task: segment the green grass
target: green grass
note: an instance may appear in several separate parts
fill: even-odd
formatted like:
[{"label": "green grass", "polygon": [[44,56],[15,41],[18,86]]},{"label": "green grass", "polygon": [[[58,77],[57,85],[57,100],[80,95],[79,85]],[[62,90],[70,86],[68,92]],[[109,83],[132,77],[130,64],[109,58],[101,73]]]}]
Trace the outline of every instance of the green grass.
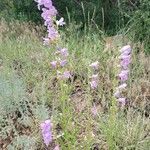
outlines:
[{"label": "green grass", "polygon": [[[149,118],[145,116],[145,112],[149,113],[147,109],[148,107],[149,92],[150,88],[149,83],[149,57],[144,55],[144,52],[136,53],[136,46],[132,44],[133,50],[131,72],[127,90],[125,94],[130,101],[131,105],[128,109],[116,111],[116,108],[111,106],[113,92],[114,88],[113,81],[115,77],[115,73],[118,50],[124,44],[120,38],[116,38],[116,41],[112,41],[112,47],[107,50],[104,41],[104,34],[94,31],[89,30],[83,33],[73,24],[68,25],[65,30],[61,32],[62,38],[61,45],[68,48],[70,54],[68,68],[72,73],[74,77],[71,81],[55,81],[56,71],[52,70],[49,63],[55,59],[54,54],[54,49],[50,47],[48,48],[42,45],[41,37],[43,34],[43,29],[27,24],[14,23],[9,25],[3,21],[0,25],[0,89],[5,89],[0,91],[0,107],[2,105],[0,121],[0,140],[3,144],[3,149],[29,149],[33,150],[38,149],[45,149],[39,128],[39,124],[46,119],[50,118],[53,123],[53,142],[48,149],[53,149],[54,145],[59,144],[62,150],[92,150],[96,149],[103,150],[148,150],[150,146],[149,127]],[[99,76],[100,78],[98,91],[94,92],[90,90],[89,79],[91,72],[89,68],[90,63],[98,60],[100,63]],[[93,102],[95,102],[98,110],[98,116],[94,117],[91,112]],[[5,107],[8,107],[8,111],[4,113]]]}]

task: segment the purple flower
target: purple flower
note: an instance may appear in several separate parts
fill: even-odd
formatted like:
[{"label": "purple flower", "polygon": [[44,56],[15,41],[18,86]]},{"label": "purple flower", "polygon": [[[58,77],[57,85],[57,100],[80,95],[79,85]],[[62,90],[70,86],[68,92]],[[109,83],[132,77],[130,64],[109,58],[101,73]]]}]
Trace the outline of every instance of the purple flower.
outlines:
[{"label": "purple flower", "polygon": [[127,46],[122,47],[120,51],[122,53],[126,54],[130,54],[131,52],[131,46],[129,45],[125,45]]},{"label": "purple flower", "polygon": [[65,71],[62,76],[64,80],[65,79],[69,79],[71,76],[70,71]]},{"label": "purple flower", "polygon": [[59,49],[58,52],[59,53],[64,57],[66,57],[70,54],[68,54],[68,50],[65,48],[61,48],[63,49]]},{"label": "purple flower", "polygon": [[53,61],[49,63],[51,64],[53,68],[56,68],[57,66],[57,61]]},{"label": "purple flower", "polygon": [[52,143],[52,134],[51,129],[52,131],[51,127],[52,129],[51,125],[51,121],[50,120],[46,120],[46,121],[40,124],[40,127],[42,131],[42,134],[44,142],[46,145],[47,147],[51,141]]},{"label": "purple flower", "polygon": [[98,86],[98,81],[94,80],[93,79],[90,83],[92,89],[96,89]]},{"label": "purple flower", "polygon": [[50,0],[43,0],[43,3],[44,7],[45,7],[50,9],[52,6],[52,1]]},{"label": "purple flower", "polygon": [[128,77],[129,70],[122,70],[120,74],[119,75],[120,80],[124,82],[125,81],[129,78]]},{"label": "purple flower", "polygon": [[64,21],[64,18],[59,18],[61,19],[56,21],[57,26],[62,26],[66,24]]},{"label": "purple flower", "polygon": [[99,62],[97,61],[89,65],[91,67],[96,70],[97,70],[99,66]]},{"label": "purple flower", "polygon": [[64,67],[67,63],[67,62],[66,58],[65,60],[61,60],[60,62],[60,66]]},{"label": "purple flower", "polygon": [[131,59],[131,55],[129,55],[122,53],[119,58],[122,60],[127,59]]},{"label": "purple flower", "polygon": [[71,78],[71,75],[70,71],[66,71],[62,74],[60,71],[57,71],[57,77],[60,79],[67,79]]},{"label": "purple flower", "polygon": [[131,61],[131,59],[130,55],[128,56],[124,56],[122,60],[121,59],[121,63],[120,63],[123,68],[124,69],[128,69],[128,67]]},{"label": "purple flower", "polygon": [[51,27],[49,27],[48,30],[48,38],[50,38],[52,40],[56,39],[59,35],[57,30],[55,28]]},{"label": "purple flower", "polygon": [[50,9],[52,9],[53,8],[52,3],[52,1],[50,0],[35,0],[38,4],[38,8],[40,11],[40,8],[42,5],[47,8]]},{"label": "purple flower", "polygon": [[126,102],[126,98],[120,98],[117,100],[121,106],[125,106]]}]

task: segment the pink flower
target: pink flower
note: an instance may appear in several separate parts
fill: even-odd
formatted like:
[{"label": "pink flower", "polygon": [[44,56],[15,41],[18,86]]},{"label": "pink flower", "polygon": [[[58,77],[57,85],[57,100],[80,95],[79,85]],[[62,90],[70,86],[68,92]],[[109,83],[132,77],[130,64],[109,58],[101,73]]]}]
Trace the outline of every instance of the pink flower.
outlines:
[{"label": "pink flower", "polygon": [[94,80],[93,79],[90,83],[92,89],[96,89],[98,86],[98,81]]},{"label": "pink flower", "polygon": [[66,24],[64,21],[64,18],[59,18],[61,19],[56,21],[57,26],[62,26]]},{"label": "pink flower", "polygon": [[129,78],[128,77],[129,70],[122,70],[120,74],[119,75],[120,80],[124,82],[125,81]]},{"label": "pink flower", "polygon": [[56,68],[57,66],[57,61],[53,61],[49,63],[51,64],[53,68]]},{"label": "pink flower", "polygon": [[97,61],[89,65],[91,67],[96,70],[97,70],[99,66],[99,62]]},{"label": "pink flower", "polygon": [[40,127],[42,131],[42,134],[44,142],[46,145],[47,147],[51,141],[52,143],[52,136],[51,127],[52,129],[51,125],[51,121],[49,120],[44,121],[46,122],[41,123]]}]

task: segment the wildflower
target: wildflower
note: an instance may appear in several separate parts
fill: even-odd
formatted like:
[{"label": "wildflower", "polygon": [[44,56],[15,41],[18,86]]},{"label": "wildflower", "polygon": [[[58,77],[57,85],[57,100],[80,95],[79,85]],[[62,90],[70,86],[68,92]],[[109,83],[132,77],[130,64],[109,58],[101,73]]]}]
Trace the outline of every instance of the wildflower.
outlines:
[{"label": "wildflower", "polygon": [[117,88],[120,90],[124,89],[128,86],[126,85],[128,84],[124,83],[122,84]]},{"label": "wildflower", "polygon": [[50,0],[42,0],[43,2],[44,7],[51,9],[49,8],[54,7],[52,5],[52,1]]},{"label": "wildflower", "polygon": [[66,58],[65,60],[61,60],[60,62],[60,66],[64,67],[67,63],[67,62]]},{"label": "wildflower", "polygon": [[126,102],[126,98],[120,98],[117,100],[121,106],[125,106]]},{"label": "wildflower", "polygon": [[69,79],[71,76],[70,71],[65,71],[62,76],[64,80],[65,79]]},{"label": "wildflower", "polygon": [[129,70],[122,70],[120,74],[119,75],[120,80],[123,82],[127,80],[128,78],[128,76]]},{"label": "wildflower", "polygon": [[[59,35],[57,30],[53,27],[54,25],[53,26],[54,18],[55,18],[57,14],[57,10],[55,8],[52,4],[52,1],[50,0],[35,0],[38,4],[38,6],[39,10],[40,8],[43,4],[42,13],[41,15],[44,20],[44,25],[47,26],[48,36],[47,38],[44,38],[44,45],[48,45],[50,42],[50,40],[54,41],[57,37],[58,38]],[[49,42],[48,40],[49,37]]]},{"label": "wildflower", "polygon": [[127,59],[131,60],[129,59],[131,59],[131,55],[130,55],[123,53],[122,53],[119,58],[122,60]]},{"label": "wildflower", "polygon": [[123,53],[126,54],[130,54],[131,52],[131,46],[129,45],[125,45],[127,46],[122,47],[120,51],[123,55]]},{"label": "wildflower", "polygon": [[99,66],[99,62],[97,61],[89,65],[91,67],[96,70],[97,70]]},{"label": "wildflower", "polygon": [[53,68],[56,68],[57,66],[57,61],[53,61],[49,63],[51,64]]},{"label": "wildflower", "polygon": [[55,28],[51,27],[49,27],[48,30],[48,38],[52,39],[52,40],[56,39],[59,35],[57,30]]},{"label": "wildflower", "polygon": [[65,25],[64,18],[60,18],[60,20],[56,20],[56,24],[57,26],[61,26]]},{"label": "wildflower", "polygon": [[49,120],[44,121],[46,122],[41,123],[40,127],[42,131],[42,134],[44,142],[46,145],[47,147],[51,141],[52,143],[52,134],[51,127],[52,129],[51,125],[51,121]]},{"label": "wildflower", "polygon": [[42,5],[47,8],[50,9],[54,6],[52,6],[52,1],[50,0],[35,0],[38,4],[38,8],[40,11],[40,8]]},{"label": "wildflower", "polygon": [[121,50],[120,49],[121,54],[119,58],[121,59],[120,66],[121,64],[121,71],[118,76],[119,76],[119,77],[121,81],[121,85],[119,85],[119,88],[118,86],[116,93],[115,91],[114,95],[117,99],[117,101],[122,105],[120,106],[125,106],[126,102],[126,98],[121,98],[120,94],[121,90],[123,90],[128,86],[126,85],[128,84],[124,83],[127,79],[128,81],[129,68],[128,70],[129,66],[130,62],[131,64],[131,46],[129,45],[124,46]]},{"label": "wildflower", "polygon": [[63,57],[67,57],[69,54],[68,55],[68,50],[65,48],[57,50],[60,51],[57,53],[60,53]]},{"label": "wildflower", "polygon": [[128,56],[124,56],[124,57],[121,61],[121,63],[120,63],[123,68],[124,69],[128,69],[128,67],[131,61],[130,59],[130,55]]},{"label": "wildflower", "polygon": [[98,81],[94,80],[93,79],[90,83],[92,89],[96,89],[98,86]]}]

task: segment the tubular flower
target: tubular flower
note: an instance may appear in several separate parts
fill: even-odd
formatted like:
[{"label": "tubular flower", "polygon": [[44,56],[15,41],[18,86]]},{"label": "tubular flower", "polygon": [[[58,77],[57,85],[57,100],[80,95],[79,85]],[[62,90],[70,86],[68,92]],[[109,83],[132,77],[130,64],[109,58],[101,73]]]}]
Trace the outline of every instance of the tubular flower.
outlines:
[{"label": "tubular flower", "polygon": [[64,60],[60,60],[60,66],[63,67],[67,64],[67,60],[66,59]]},{"label": "tubular flower", "polygon": [[51,129],[52,131],[51,121],[49,120],[44,121],[46,122],[41,123],[40,127],[41,129],[44,142],[46,145],[47,147],[51,141],[52,143],[52,133]]},{"label": "tubular flower", "polygon": [[52,67],[52,68],[56,68],[57,66],[57,61],[54,61],[50,62],[50,63]]},{"label": "tubular flower", "polygon": [[92,80],[90,83],[92,89],[96,89],[98,86],[98,81],[96,80]]},{"label": "tubular flower", "polygon": [[131,46],[129,45],[125,45],[127,46],[122,47],[120,51],[121,53],[120,58],[119,56],[120,62],[121,70],[118,76],[119,76],[120,83],[121,83],[118,87],[116,93],[115,91],[114,95],[117,99],[117,100],[121,106],[125,106],[126,102],[126,98],[121,98],[121,94],[122,90],[124,90],[127,86],[127,84],[125,83],[128,79],[129,71],[129,65],[131,62]]},{"label": "tubular flower", "polygon": [[71,76],[70,71],[65,71],[62,76],[64,80],[65,79],[69,79]]},{"label": "tubular flower", "polygon": [[123,82],[127,80],[128,80],[128,76],[129,72],[128,70],[122,70],[120,74],[119,75],[120,80]]},{"label": "tubular flower", "polygon": [[[34,0],[38,3],[38,7],[41,11],[42,9],[42,13],[41,15],[44,20],[44,25],[48,27],[47,28],[48,35],[45,39],[44,37],[44,45],[48,45],[50,42],[51,41],[53,41],[59,37],[58,31],[55,29],[54,24],[54,19],[55,19],[57,14],[57,10],[55,8],[52,4],[52,1],[50,0]],[[49,41],[48,40],[49,37]]]},{"label": "tubular flower", "polygon": [[65,48],[61,48],[63,49],[59,49],[58,51],[59,55],[60,53],[62,57],[66,57],[70,54],[68,54],[68,50]]}]

